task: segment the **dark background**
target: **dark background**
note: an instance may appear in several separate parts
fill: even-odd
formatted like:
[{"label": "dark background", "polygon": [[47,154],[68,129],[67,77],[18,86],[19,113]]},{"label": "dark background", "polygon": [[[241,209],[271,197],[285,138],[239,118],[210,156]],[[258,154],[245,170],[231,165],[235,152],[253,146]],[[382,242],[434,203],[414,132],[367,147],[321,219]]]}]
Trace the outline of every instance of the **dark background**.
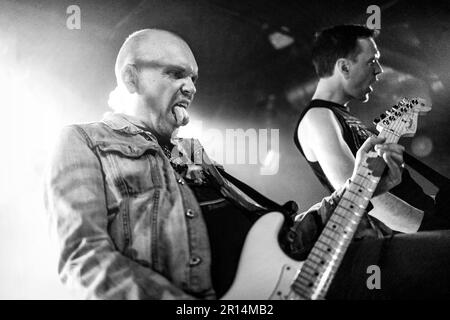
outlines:
[{"label": "dark background", "polygon": [[[0,274],[5,285],[0,297],[49,298],[64,297],[55,280],[56,265],[48,239],[42,201],[42,175],[53,140],[61,126],[69,123],[96,121],[107,111],[108,93],[116,87],[113,67],[117,52],[127,35],[139,29],[153,27],[170,30],[180,35],[190,44],[200,68],[196,99],[191,107],[192,123],[201,123],[204,129],[279,129],[279,169],[276,175],[260,175],[261,163],[249,165],[225,164],[226,169],[277,201],[296,200],[303,211],[327,195],[293,144],[293,132],[298,116],[312,95],[317,80],[310,59],[310,49],[314,33],[324,27],[344,23],[366,24],[368,18],[367,7],[374,4],[381,8],[381,31],[377,41],[385,73],[380,78],[368,103],[352,103],[350,108],[368,124],[403,96],[423,96],[433,103],[433,110],[425,117],[421,117],[415,138],[407,138],[400,140],[411,153],[444,175],[450,176],[450,132],[448,107],[450,99],[450,9],[446,1],[288,1],[156,0],[144,1],[1,1],[0,6],[0,80],[2,120],[1,133],[3,150],[1,164],[2,176],[0,208],[1,214],[2,254],[9,263],[3,265]],[[66,8],[77,4],[81,10],[81,30],[68,30]],[[275,32],[281,32],[295,41],[286,47],[277,50],[268,38]],[[206,149],[213,147],[215,142],[203,137]],[[423,184],[427,191],[435,191],[430,184]],[[36,276],[36,265],[44,274]]]}]

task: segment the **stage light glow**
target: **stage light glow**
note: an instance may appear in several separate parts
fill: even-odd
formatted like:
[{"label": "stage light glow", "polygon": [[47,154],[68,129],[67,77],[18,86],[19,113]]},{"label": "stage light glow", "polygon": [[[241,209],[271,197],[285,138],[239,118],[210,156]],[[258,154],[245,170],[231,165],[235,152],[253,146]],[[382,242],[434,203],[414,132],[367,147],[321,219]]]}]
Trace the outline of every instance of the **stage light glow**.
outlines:
[{"label": "stage light glow", "polygon": [[0,34],[5,46],[0,55],[0,82],[2,113],[2,124],[0,128],[1,143],[3,152],[0,158],[0,173],[2,178],[0,185],[0,212],[0,239],[1,245],[0,258],[3,262],[0,266],[0,299],[68,299],[72,298],[59,281],[57,275],[56,249],[49,238],[48,223],[43,201],[43,180],[46,161],[61,126],[65,124],[62,117],[65,107],[75,108],[80,105],[80,99],[71,99],[73,96],[68,85],[53,77],[51,73],[40,66],[27,63],[19,63],[14,44],[6,35]]},{"label": "stage light glow", "polygon": [[268,37],[271,43],[275,49],[280,50],[285,48],[289,46],[294,43],[294,38],[288,35],[287,33],[283,32],[276,31],[271,33]]},{"label": "stage light glow", "polygon": [[[58,84],[47,76],[38,72],[32,78],[40,78],[39,82],[33,81],[29,71],[23,70],[19,67],[7,68],[6,77],[0,76],[0,86],[6,88],[3,102],[6,107],[3,111],[5,116],[5,125],[0,128],[2,137],[9,137],[1,144],[9,151],[6,156],[0,158],[0,164],[8,178],[3,179],[2,192],[13,192],[20,189],[24,181],[40,177],[46,157],[54,142],[57,137],[57,133],[61,125],[61,111],[56,100],[59,96],[53,92],[58,92]],[[62,98],[58,104],[65,103]]]},{"label": "stage light glow", "polygon": [[434,92],[439,93],[444,91],[445,89],[443,82],[440,80],[436,80],[431,83],[431,88]]},{"label": "stage light glow", "polygon": [[425,136],[418,136],[413,139],[411,145],[412,152],[417,156],[420,157],[425,157],[431,154],[431,153],[433,149],[433,143],[431,139],[429,137]]},{"label": "stage light glow", "polygon": [[279,168],[279,162],[280,156],[279,152],[276,151],[272,149],[270,149],[267,154],[260,168],[260,174],[263,175],[273,175],[277,173]]}]

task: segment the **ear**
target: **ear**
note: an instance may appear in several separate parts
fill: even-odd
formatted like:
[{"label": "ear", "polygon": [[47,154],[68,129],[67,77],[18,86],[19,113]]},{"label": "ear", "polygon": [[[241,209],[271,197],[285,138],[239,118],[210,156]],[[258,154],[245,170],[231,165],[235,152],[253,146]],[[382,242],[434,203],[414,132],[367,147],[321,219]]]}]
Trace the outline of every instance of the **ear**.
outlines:
[{"label": "ear", "polygon": [[131,64],[128,64],[123,67],[121,74],[121,79],[123,83],[127,89],[128,92],[132,94],[137,92],[138,90],[138,81],[137,71],[135,66]]},{"label": "ear", "polygon": [[350,64],[348,60],[344,58],[341,58],[337,60],[336,65],[337,71],[341,74],[342,74],[345,79],[348,79],[350,71]]}]

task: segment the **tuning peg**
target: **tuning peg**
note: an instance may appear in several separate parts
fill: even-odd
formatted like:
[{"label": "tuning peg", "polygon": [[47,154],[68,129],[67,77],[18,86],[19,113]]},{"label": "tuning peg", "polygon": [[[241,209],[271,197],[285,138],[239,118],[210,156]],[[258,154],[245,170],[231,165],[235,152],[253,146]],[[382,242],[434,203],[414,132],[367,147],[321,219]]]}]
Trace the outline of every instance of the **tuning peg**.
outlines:
[{"label": "tuning peg", "polygon": [[379,118],[375,118],[373,121],[374,124],[378,124],[381,120]]},{"label": "tuning peg", "polygon": [[398,101],[397,104],[400,108],[401,107],[405,105],[405,101],[402,99]]},{"label": "tuning peg", "polygon": [[398,109],[400,107],[397,105],[395,105],[391,108],[394,109]]},{"label": "tuning peg", "polygon": [[383,119],[387,117],[387,115],[383,113],[383,114],[380,115],[380,118]]}]

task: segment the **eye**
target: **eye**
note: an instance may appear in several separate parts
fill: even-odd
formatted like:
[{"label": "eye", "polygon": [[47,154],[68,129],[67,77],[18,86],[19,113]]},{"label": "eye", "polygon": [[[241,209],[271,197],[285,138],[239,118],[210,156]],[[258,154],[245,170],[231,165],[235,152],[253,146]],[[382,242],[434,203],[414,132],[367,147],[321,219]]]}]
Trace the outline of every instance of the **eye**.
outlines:
[{"label": "eye", "polygon": [[180,79],[184,77],[184,75],[183,71],[179,70],[173,70],[169,72],[170,75],[176,79]]},{"label": "eye", "polygon": [[168,76],[173,79],[177,80],[182,78],[186,76],[183,69],[179,68],[170,67],[172,68],[166,68],[165,73]]}]

